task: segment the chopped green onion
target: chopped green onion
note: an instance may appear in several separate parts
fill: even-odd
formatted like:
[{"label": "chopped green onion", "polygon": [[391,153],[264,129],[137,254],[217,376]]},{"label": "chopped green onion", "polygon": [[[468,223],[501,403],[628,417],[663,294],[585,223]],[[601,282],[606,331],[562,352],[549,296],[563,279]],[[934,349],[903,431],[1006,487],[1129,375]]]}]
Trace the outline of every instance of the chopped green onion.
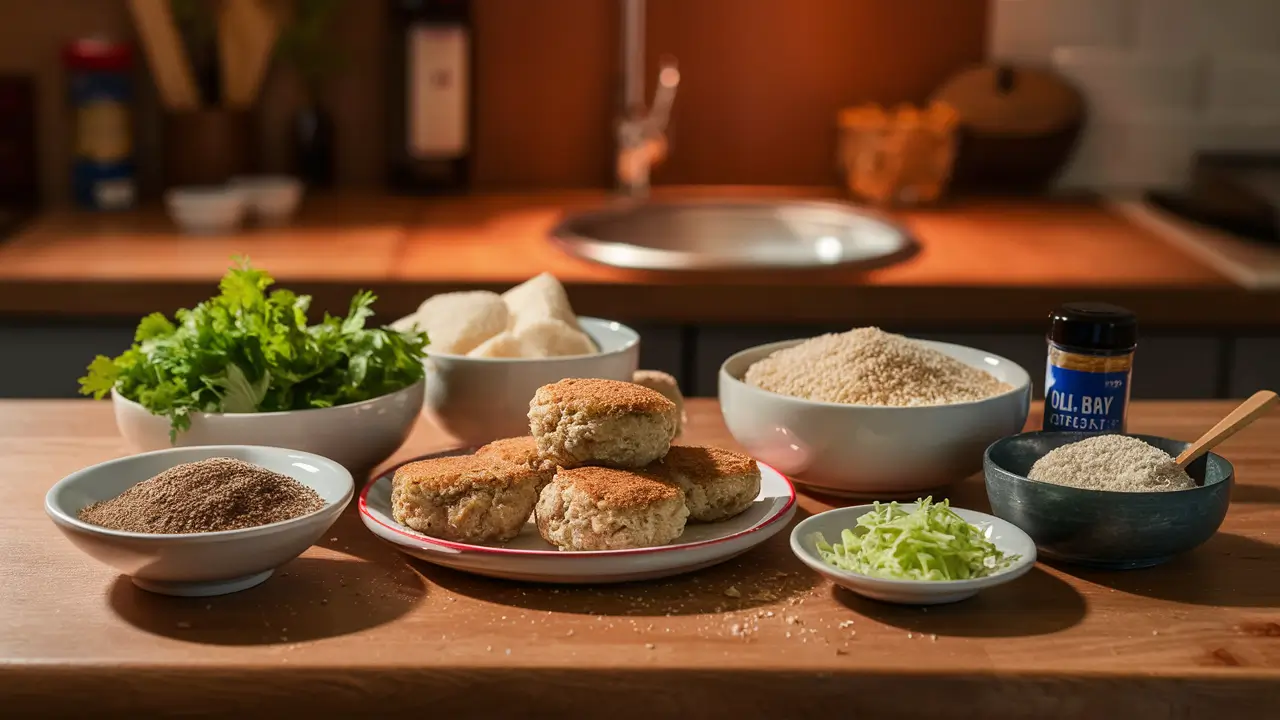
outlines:
[{"label": "chopped green onion", "polygon": [[916,507],[909,511],[897,502],[886,504],[876,503],[873,510],[859,517],[855,528],[842,530],[839,544],[830,545],[820,533],[816,534],[816,548],[824,562],[840,569],[877,578],[933,581],[962,580],[989,576],[1007,568],[1021,556],[1006,555],[993,544],[982,530],[966,521],[951,509],[947,500],[936,504],[928,497],[917,501]]}]

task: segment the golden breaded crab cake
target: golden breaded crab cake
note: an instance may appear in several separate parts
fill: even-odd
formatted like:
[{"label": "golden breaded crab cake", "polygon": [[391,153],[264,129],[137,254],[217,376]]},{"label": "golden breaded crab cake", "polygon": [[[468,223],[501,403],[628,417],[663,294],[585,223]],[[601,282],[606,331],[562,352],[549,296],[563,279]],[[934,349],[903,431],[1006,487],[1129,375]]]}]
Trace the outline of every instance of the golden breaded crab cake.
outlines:
[{"label": "golden breaded crab cake", "polygon": [[557,467],[555,463],[541,455],[532,436],[521,436],[496,440],[479,448],[475,454],[479,457],[495,458],[507,462],[528,467],[538,473],[541,479],[539,489],[551,480]]},{"label": "golden breaded crab cake", "polygon": [[529,417],[531,433],[541,455],[564,467],[592,464],[621,468],[640,468],[663,457],[669,448],[678,424],[678,411],[675,404],[658,392],[629,382],[599,379],[568,379],[539,387],[530,403]]},{"label": "golden breaded crab cake", "polygon": [[559,469],[552,481],[542,491],[535,509],[535,518],[539,532],[545,540],[563,550],[581,551],[631,549],[664,545],[680,537],[684,530],[688,514],[683,491],[677,486],[649,473],[601,467],[582,467],[574,469]]},{"label": "golden breaded crab cake", "polygon": [[447,540],[470,543],[504,542],[516,537],[527,522],[536,503],[542,475],[526,465],[517,465],[498,458],[469,455],[436,458],[407,464],[397,469],[393,477],[391,502],[394,520],[428,536]]},{"label": "golden breaded crab cake", "polygon": [[684,490],[691,519],[700,522],[715,522],[736,516],[751,506],[760,492],[761,476],[758,464],[751,457],[721,448],[700,446],[672,446],[666,456],[660,461],[651,465],[649,471],[679,486]]}]

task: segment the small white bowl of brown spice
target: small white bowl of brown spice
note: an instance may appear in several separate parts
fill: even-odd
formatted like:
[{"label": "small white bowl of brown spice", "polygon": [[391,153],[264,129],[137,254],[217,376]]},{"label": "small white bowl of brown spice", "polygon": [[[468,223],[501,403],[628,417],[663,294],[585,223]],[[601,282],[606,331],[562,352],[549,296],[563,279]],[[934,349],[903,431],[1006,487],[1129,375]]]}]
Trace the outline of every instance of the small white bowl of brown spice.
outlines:
[{"label": "small white bowl of brown spice", "polygon": [[760,346],[732,355],[719,372],[719,398],[725,423],[733,437],[753,456],[812,489],[834,495],[888,499],[914,496],[967,477],[981,468],[983,450],[994,440],[1022,430],[1029,408],[1031,387],[1028,372],[1008,359],[975,348],[909,338],[870,327]]},{"label": "small white bowl of brown spice", "polygon": [[294,450],[259,446],[227,445],[167,449],[114,459],[78,471],[57,482],[46,495],[45,511],[69,540],[87,554],[129,576],[137,587],[157,593],[181,596],[211,596],[241,591],[267,580],[275,569],[302,553],[326,532],[353,497],[354,485],[350,471],[325,457]]}]

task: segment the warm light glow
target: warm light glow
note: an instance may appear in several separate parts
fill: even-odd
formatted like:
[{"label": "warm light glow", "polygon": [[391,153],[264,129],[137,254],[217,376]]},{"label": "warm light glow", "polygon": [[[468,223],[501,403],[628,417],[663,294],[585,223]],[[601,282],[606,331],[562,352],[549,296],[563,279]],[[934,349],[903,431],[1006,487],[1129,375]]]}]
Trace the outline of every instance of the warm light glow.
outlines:
[{"label": "warm light glow", "polygon": [[841,258],[843,254],[843,247],[838,238],[831,236],[823,236],[816,239],[814,246],[815,253],[820,260],[824,262],[831,263],[838,262]]}]

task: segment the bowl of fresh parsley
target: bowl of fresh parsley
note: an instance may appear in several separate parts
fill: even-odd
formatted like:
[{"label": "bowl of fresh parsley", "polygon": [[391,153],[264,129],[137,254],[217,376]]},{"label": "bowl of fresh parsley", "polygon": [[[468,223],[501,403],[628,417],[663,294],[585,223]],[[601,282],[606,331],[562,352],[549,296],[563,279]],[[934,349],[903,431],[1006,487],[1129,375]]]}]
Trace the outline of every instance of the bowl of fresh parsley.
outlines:
[{"label": "bowl of fresh parsley", "polygon": [[140,452],[176,446],[239,444],[276,446],[320,454],[356,471],[367,471],[388,458],[406,441],[424,401],[425,332],[368,326],[375,297],[369,292],[356,293],[345,318],[325,314],[317,324],[307,321],[311,297],[272,287],[272,276],[241,259],[220,280],[218,295],[169,318],[158,312],[143,318],[136,329],[134,345],[115,358],[97,356],[80,382],[82,394],[112,398],[118,429]]}]

